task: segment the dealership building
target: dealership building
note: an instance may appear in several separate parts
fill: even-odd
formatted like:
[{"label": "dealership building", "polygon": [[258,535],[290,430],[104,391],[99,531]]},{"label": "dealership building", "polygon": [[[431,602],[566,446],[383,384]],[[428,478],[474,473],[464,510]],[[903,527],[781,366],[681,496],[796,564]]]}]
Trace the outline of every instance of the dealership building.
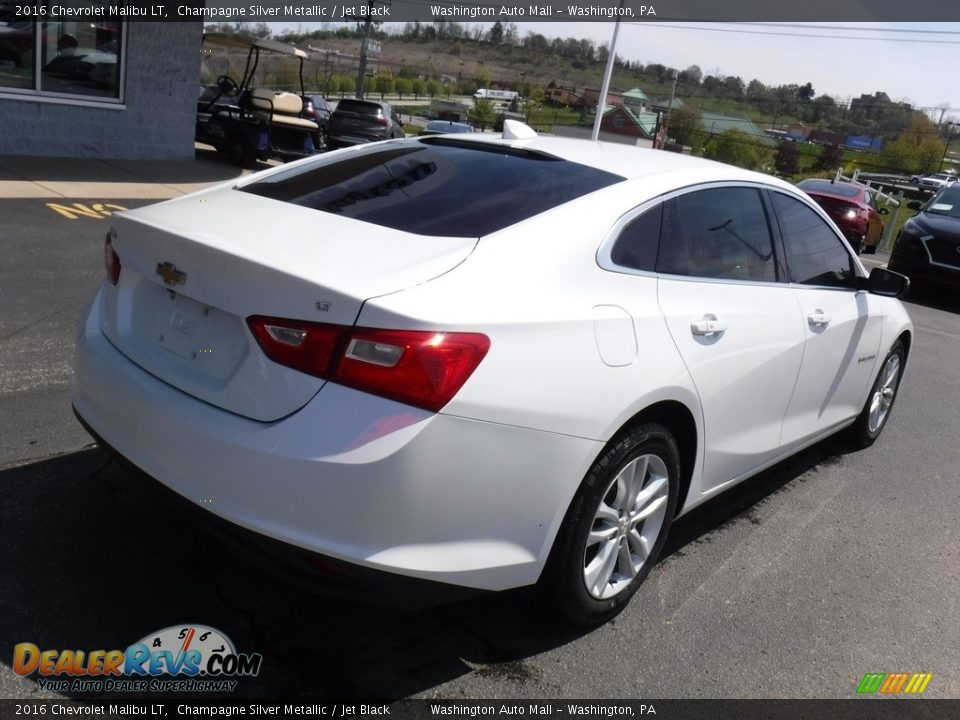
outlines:
[{"label": "dealership building", "polygon": [[0,2],[0,155],[66,156],[127,159],[192,159],[203,25],[200,21],[183,22],[59,21],[25,21],[14,14],[6,0]]}]

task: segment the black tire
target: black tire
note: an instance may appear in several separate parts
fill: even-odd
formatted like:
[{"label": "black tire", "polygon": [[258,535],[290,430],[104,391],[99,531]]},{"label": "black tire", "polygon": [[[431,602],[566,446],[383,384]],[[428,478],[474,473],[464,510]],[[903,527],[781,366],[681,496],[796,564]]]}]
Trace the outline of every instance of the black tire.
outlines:
[{"label": "black tire", "polygon": [[256,166],[257,158],[256,150],[250,142],[245,137],[238,135],[234,135],[228,141],[226,147],[226,151],[231,161],[238,166],[242,168],[252,168]]},{"label": "black tire", "polygon": [[[658,424],[643,424],[625,432],[609,445],[591,467],[572,502],[556,540],[551,558],[549,587],[564,616],[578,625],[595,625],[611,619],[623,609],[656,562],[666,539],[676,508],[680,474],[679,454],[676,442],[667,428]],[[637,489],[642,489],[636,499],[646,493],[651,495],[649,503],[639,502],[617,509],[629,484],[629,473],[623,473],[632,466],[643,471]],[[609,518],[601,518],[601,504],[604,500]],[[591,536],[610,535],[588,545]],[[588,577],[597,577],[597,582],[588,589]],[[602,563],[603,558],[615,555],[613,563]],[[639,554],[640,548],[649,550],[643,559]],[[598,569],[610,566],[609,571]],[[637,512],[645,508],[651,512]]]},{"label": "black tire", "polygon": [[[861,447],[867,447],[873,444],[880,435],[888,420],[897,396],[906,354],[902,342],[898,339],[885,358],[859,416],[849,430],[850,439]],[[891,380],[889,374],[895,364],[895,376]]]}]

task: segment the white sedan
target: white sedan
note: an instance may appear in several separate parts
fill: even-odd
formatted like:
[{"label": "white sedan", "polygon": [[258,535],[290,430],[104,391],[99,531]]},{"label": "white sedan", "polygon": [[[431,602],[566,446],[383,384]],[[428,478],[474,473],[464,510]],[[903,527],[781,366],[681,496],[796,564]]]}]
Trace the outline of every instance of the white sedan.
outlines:
[{"label": "white sedan", "polygon": [[775,178],[673,153],[541,136],[509,120],[504,134],[393,140],[329,153],[118,216],[105,244],[106,276],[79,334],[74,405],[77,415],[100,441],[191,502],[240,528],[348,566],[480,592],[543,583],[568,617],[580,623],[602,622],[621,610],[656,561],[673,520],[734,484],[843,428],[862,446],[875,441],[888,419],[911,346],[913,327],[897,297],[907,290],[907,278],[879,268],[868,274],[828,216],[802,192]]}]

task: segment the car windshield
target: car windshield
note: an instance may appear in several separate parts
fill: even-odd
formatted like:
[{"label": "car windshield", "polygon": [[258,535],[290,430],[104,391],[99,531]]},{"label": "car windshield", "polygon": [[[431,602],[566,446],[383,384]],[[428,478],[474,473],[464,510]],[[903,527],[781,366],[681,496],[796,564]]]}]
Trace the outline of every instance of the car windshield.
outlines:
[{"label": "car windshield", "polygon": [[620,176],[539,152],[448,138],[435,137],[414,141],[382,143],[326,161],[310,163],[271,175],[239,189],[243,191],[416,234],[449,237],[481,237],[625,179]]},{"label": "car windshield", "polygon": [[817,179],[808,179],[800,182],[797,186],[801,189],[808,192],[819,192],[853,198],[858,196],[862,190],[858,186],[847,183],[840,183]]},{"label": "car windshield", "polygon": [[930,214],[944,215],[956,218],[960,218],[960,189],[955,186],[947,186],[949,187],[934,196],[923,211]]}]

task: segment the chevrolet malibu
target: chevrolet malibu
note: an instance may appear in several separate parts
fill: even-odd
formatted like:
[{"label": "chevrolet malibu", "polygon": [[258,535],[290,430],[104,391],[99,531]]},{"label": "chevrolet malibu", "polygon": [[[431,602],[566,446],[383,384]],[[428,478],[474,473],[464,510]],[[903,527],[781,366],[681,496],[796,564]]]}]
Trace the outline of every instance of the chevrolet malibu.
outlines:
[{"label": "chevrolet malibu", "polygon": [[889,418],[912,342],[912,324],[897,297],[907,290],[907,278],[880,268],[868,275],[834,223],[806,194],[775,178],[666,152],[539,136],[510,120],[503,134],[392,140],[330,153],[118,216],[105,242],[106,277],[79,333],[74,410],[101,443],[191,502],[241,531],[386,580],[474,591],[494,591],[541,583],[568,618],[584,624],[602,622],[621,610],[656,562],[673,520],[745,478],[841,429],[864,447],[877,438]]}]

